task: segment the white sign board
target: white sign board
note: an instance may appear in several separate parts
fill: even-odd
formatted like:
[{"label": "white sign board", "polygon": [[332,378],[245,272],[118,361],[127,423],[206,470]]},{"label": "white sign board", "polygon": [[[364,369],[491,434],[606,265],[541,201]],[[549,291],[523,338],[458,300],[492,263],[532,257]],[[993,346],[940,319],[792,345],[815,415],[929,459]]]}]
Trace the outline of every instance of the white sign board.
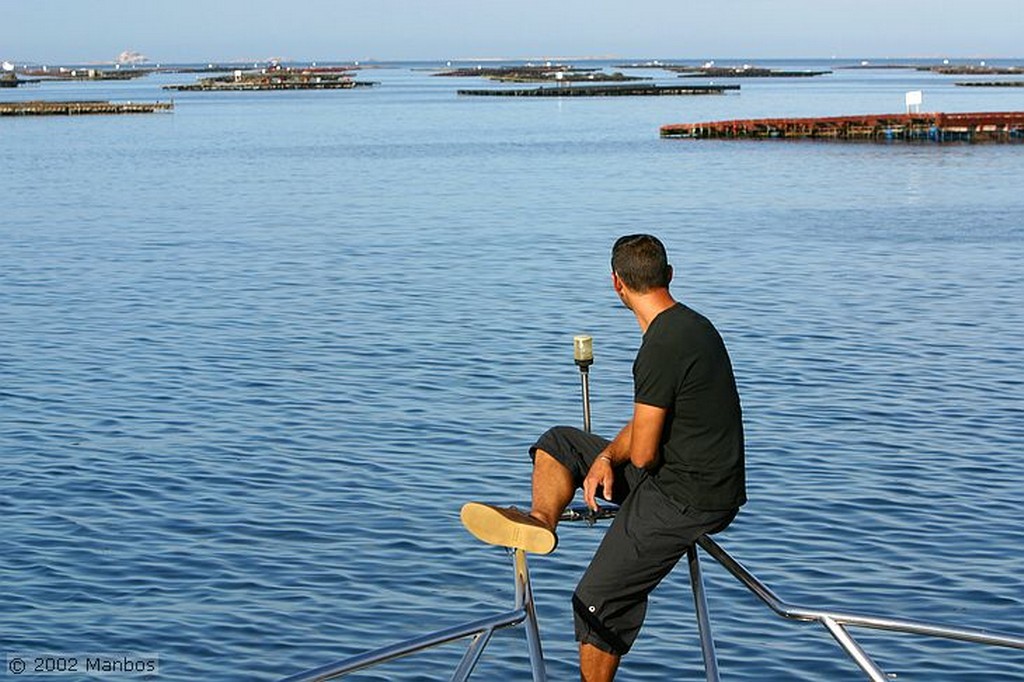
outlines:
[{"label": "white sign board", "polygon": [[919,90],[907,92],[905,96],[906,108],[908,113],[914,110],[919,111],[920,107],[923,102],[923,92]]}]

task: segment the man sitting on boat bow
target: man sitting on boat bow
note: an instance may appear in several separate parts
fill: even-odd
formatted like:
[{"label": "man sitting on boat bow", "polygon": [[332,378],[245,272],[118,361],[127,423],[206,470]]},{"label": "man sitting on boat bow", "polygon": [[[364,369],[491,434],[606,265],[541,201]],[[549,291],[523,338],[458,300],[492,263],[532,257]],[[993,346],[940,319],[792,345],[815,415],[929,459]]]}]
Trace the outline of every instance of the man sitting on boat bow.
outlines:
[{"label": "man sitting on boat bow", "polygon": [[611,441],[572,427],[556,426],[542,435],[529,451],[533,460],[531,512],[473,502],[465,504],[460,515],[468,531],[484,542],[547,555],[557,546],[556,524],[579,487],[588,506],[597,509],[597,493],[621,506],[576,589],[572,599],[576,637],[580,644],[580,678],[586,682],[611,681],[622,657],[630,650],[644,620],[648,596],[698,537],[726,529],[746,501],[743,434],[740,404],[730,359],[720,335],[708,319],[674,299],[668,290],[673,273],[662,242],[649,234],[623,236],[612,249],[612,284],[621,301],[634,313],[644,337],[634,362],[634,415]]}]

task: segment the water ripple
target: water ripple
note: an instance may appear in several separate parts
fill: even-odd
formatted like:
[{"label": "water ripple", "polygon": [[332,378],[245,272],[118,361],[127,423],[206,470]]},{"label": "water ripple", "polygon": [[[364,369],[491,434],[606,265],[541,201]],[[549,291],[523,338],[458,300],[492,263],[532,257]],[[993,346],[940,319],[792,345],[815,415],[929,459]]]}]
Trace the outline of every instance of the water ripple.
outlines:
[{"label": "water ripple", "polygon": [[[1022,203],[1019,149],[660,144],[650,132],[677,115],[667,102],[612,103],[467,103],[423,76],[386,70],[399,86],[362,99],[186,98],[172,120],[36,122],[0,146],[7,187],[0,257],[0,506],[1,634],[4,651],[157,652],[169,679],[272,679],[432,628],[450,626],[512,605],[511,568],[503,552],[476,544],[459,525],[458,508],[466,498],[528,504],[528,446],[547,425],[580,422],[579,374],[568,358],[573,333],[594,334],[597,360],[591,374],[595,429],[610,433],[630,408],[630,364],[640,339],[635,323],[608,289],[606,247],[617,234],[648,228],[662,233],[674,255],[679,295],[714,319],[730,346],[743,399],[749,449],[750,504],[719,541],[756,574],[792,602],[1021,632],[1024,529],[1018,509],[1024,470]],[[706,576],[723,677],[738,680],[853,680],[861,677],[820,628],[780,621],[709,561]],[[703,677],[685,569],[654,593],[646,631],[619,676],[626,681]],[[865,632],[862,641],[877,660],[902,679],[1022,679],[1020,653]],[[551,679],[575,678],[569,596],[602,534],[598,528],[564,528],[558,553],[531,562]],[[480,679],[530,679],[521,631],[497,635],[480,662]],[[359,679],[434,679],[462,656],[456,645],[373,671]],[[708,114],[787,93],[767,84],[759,94],[695,104]]]}]

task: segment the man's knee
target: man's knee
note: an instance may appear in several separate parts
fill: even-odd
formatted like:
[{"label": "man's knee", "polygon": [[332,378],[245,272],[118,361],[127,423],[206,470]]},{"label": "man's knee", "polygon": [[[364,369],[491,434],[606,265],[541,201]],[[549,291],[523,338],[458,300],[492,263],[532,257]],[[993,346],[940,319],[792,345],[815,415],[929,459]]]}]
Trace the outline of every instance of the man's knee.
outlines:
[{"label": "man's knee", "polygon": [[597,454],[609,444],[607,440],[572,426],[556,426],[545,432],[528,451],[536,463],[536,452],[543,451],[562,464],[572,474],[576,487],[580,486],[590,467],[590,463]]},{"label": "man's knee", "polygon": [[571,448],[572,444],[578,440],[577,434],[581,433],[580,429],[569,426],[554,426],[546,431],[539,437],[534,445],[530,450],[531,457],[534,456],[535,452],[541,450],[556,457]]},{"label": "man's knee", "polygon": [[539,448],[536,448],[530,451],[535,467],[549,466],[552,465],[564,466],[560,460],[550,453],[543,449]]}]

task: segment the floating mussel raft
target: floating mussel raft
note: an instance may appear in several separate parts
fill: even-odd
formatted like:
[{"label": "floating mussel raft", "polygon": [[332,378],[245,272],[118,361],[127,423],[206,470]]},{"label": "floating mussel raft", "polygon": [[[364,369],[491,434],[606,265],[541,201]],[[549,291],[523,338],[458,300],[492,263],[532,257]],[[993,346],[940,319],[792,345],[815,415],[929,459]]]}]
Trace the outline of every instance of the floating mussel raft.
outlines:
[{"label": "floating mussel raft", "polygon": [[524,89],[512,88],[465,89],[456,91],[459,95],[470,96],[540,97],[588,97],[692,95],[710,95],[723,94],[727,91],[740,89],[740,85],[673,85],[631,84],[629,85],[601,86],[567,86],[528,88]]},{"label": "floating mussel raft", "polygon": [[164,89],[180,91],[246,91],[347,89],[374,86],[375,82],[357,81],[352,78],[352,71],[347,69],[325,68],[294,68],[277,66],[255,71],[236,70],[230,74],[203,78],[194,83],[164,86]]},{"label": "floating mussel raft", "polygon": [[130,114],[151,113],[173,110],[173,102],[121,102],[99,101],[39,101],[0,102],[0,116],[34,116],[57,115],[75,116],[80,115],[113,114]]},{"label": "floating mussel raft", "polygon": [[662,138],[715,139],[800,139],[829,140],[971,142],[1024,142],[1024,112],[983,112],[979,113],[918,113],[799,118],[768,118],[665,125],[659,130]]}]

